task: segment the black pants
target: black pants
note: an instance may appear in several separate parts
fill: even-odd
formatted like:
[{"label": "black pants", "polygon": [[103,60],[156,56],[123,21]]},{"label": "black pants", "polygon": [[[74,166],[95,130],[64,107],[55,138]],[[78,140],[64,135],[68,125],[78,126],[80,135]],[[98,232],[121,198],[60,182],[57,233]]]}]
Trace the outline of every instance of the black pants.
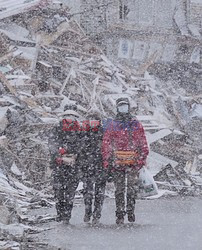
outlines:
[{"label": "black pants", "polygon": [[[96,177],[90,176],[83,178],[84,187],[83,196],[84,196],[85,212],[87,214],[90,216],[93,215],[93,218],[98,219],[102,218],[101,217],[101,213],[104,201],[105,190],[106,184],[106,180],[104,177],[100,176]],[[92,209],[93,199],[94,196],[94,209]]]},{"label": "black pants", "polygon": [[53,176],[54,180],[53,186],[55,194],[56,204],[57,216],[63,219],[65,219],[69,220],[71,217],[71,213],[73,208],[73,204],[75,196],[75,193],[79,183],[79,178],[76,169],[76,167],[60,166],[58,168],[54,170]]},{"label": "black pants", "polygon": [[[118,171],[118,170],[113,172],[113,175],[115,187],[115,193],[116,211],[116,215],[117,217],[121,217],[123,216],[127,213],[134,213],[136,200],[137,192],[138,175],[136,170],[130,168],[123,171]],[[127,199],[126,212],[125,210],[125,192],[126,194]],[[127,180],[127,187],[126,184],[126,178]],[[127,189],[127,194],[126,191],[126,187]]]}]

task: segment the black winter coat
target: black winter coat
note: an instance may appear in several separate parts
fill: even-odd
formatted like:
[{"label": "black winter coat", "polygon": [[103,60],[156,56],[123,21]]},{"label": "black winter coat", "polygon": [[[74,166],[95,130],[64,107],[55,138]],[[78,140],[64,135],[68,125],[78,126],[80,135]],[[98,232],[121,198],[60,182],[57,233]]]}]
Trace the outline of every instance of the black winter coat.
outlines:
[{"label": "black winter coat", "polygon": [[56,158],[60,157],[60,155],[58,151],[60,147],[65,148],[69,154],[77,154],[76,165],[80,164],[79,163],[79,159],[81,148],[81,144],[80,133],[82,132],[76,131],[63,131],[63,125],[61,121],[59,125],[54,127],[50,132],[49,137],[48,144],[51,157],[51,161],[50,166],[53,170],[56,166],[57,168]]},{"label": "black winter coat", "polygon": [[103,130],[101,124],[98,128],[98,131],[93,131],[92,127],[89,131],[83,132],[82,136],[82,147],[80,161],[81,159],[82,169],[84,177],[98,176],[103,169],[102,166],[102,158],[101,147],[103,135]]}]

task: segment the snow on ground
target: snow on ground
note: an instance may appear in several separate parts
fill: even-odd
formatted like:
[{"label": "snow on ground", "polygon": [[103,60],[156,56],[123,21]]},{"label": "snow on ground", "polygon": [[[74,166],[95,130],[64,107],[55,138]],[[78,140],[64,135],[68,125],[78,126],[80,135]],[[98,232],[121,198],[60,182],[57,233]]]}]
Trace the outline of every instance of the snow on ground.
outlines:
[{"label": "snow on ground", "polygon": [[[48,242],[51,248],[65,250],[120,250],[149,250],[201,250],[202,242],[201,238],[202,226],[202,200],[198,198],[186,198],[184,199],[179,197],[165,200],[163,199],[149,201],[147,200],[138,200],[136,208],[136,223],[133,225],[126,223],[126,225],[119,227],[115,225],[115,217],[114,212],[115,208],[113,199],[107,199],[104,204],[103,215],[101,222],[102,224],[97,227],[93,227],[82,222],[84,210],[84,206],[80,205],[74,208],[73,215],[70,226],[54,222],[49,223],[50,230],[49,230],[37,235],[38,241]],[[34,210],[34,213],[38,215],[48,213],[55,214],[55,210],[53,208],[49,209]],[[47,223],[42,226],[47,227]]]}]

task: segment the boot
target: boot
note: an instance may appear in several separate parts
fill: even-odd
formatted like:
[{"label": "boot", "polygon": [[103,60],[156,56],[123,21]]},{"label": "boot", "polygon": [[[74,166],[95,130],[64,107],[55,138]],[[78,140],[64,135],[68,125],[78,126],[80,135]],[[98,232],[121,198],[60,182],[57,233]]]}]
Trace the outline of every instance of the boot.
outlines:
[{"label": "boot", "polygon": [[133,212],[129,212],[128,215],[128,221],[132,223],[135,222],[135,214]]},{"label": "boot", "polygon": [[117,217],[116,222],[117,225],[121,225],[124,224],[124,216],[119,216],[121,217]]},{"label": "boot", "polygon": [[117,212],[116,210],[116,215],[117,219],[116,220],[116,224],[119,225],[124,224],[124,217],[126,214],[126,212],[124,211]]},{"label": "boot", "polygon": [[63,217],[59,215],[59,217],[58,215],[55,219],[56,222],[61,222],[63,219]]},{"label": "boot", "polygon": [[93,226],[94,225],[98,225],[100,221],[99,220],[99,219],[94,217],[92,221]]},{"label": "boot", "polygon": [[86,223],[90,222],[92,214],[92,212],[87,210],[85,212],[84,219],[83,219],[85,223]]},{"label": "boot", "polygon": [[65,211],[57,211],[57,215],[55,219],[55,221],[59,222],[63,221],[66,216],[64,212]]},{"label": "boot", "polygon": [[64,217],[63,222],[65,225],[69,225],[70,223],[70,219],[69,218],[65,218]]}]

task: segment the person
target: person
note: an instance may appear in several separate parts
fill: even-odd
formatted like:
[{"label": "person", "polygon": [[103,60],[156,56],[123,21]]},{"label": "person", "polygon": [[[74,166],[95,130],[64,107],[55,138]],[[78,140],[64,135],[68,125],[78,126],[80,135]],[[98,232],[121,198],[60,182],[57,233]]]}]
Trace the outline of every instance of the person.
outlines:
[{"label": "person", "polygon": [[[116,224],[124,224],[124,217],[127,213],[129,222],[135,222],[135,205],[137,193],[138,176],[138,172],[145,164],[146,159],[149,152],[144,130],[140,122],[136,118],[132,117],[130,110],[130,104],[128,98],[119,98],[116,102],[117,111],[117,115],[115,120],[110,120],[105,128],[102,145],[103,163],[104,168],[107,169],[112,168],[113,175],[115,187],[116,216]],[[125,209],[125,190],[126,178],[127,180],[127,199],[126,212]]]},{"label": "person", "polygon": [[[101,213],[103,205],[105,192],[106,180],[105,172],[102,166],[102,158],[101,147],[103,134],[100,115],[96,112],[87,115],[88,122],[90,123],[88,128],[86,130],[83,135],[83,145],[82,149],[83,149],[81,153],[83,158],[82,164],[83,180],[83,193],[85,208],[84,222],[90,222],[92,216],[93,217],[92,222],[94,224],[98,224],[101,217]],[[94,209],[93,206],[93,196],[94,198]]]},{"label": "person", "polygon": [[[79,159],[80,139],[79,131],[67,129],[71,124],[72,119],[72,123],[80,117],[76,111],[78,106],[74,105],[66,105],[59,124],[53,128],[49,136],[49,149],[51,157],[51,161],[50,166],[53,170],[52,177],[53,175],[53,187],[55,195],[57,216],[56,219],[58,222],[63,221],[68,225],[70,220],[76,190],[78,186],[80,177]],[[69,121],[68,127],[65,121]]]}]

